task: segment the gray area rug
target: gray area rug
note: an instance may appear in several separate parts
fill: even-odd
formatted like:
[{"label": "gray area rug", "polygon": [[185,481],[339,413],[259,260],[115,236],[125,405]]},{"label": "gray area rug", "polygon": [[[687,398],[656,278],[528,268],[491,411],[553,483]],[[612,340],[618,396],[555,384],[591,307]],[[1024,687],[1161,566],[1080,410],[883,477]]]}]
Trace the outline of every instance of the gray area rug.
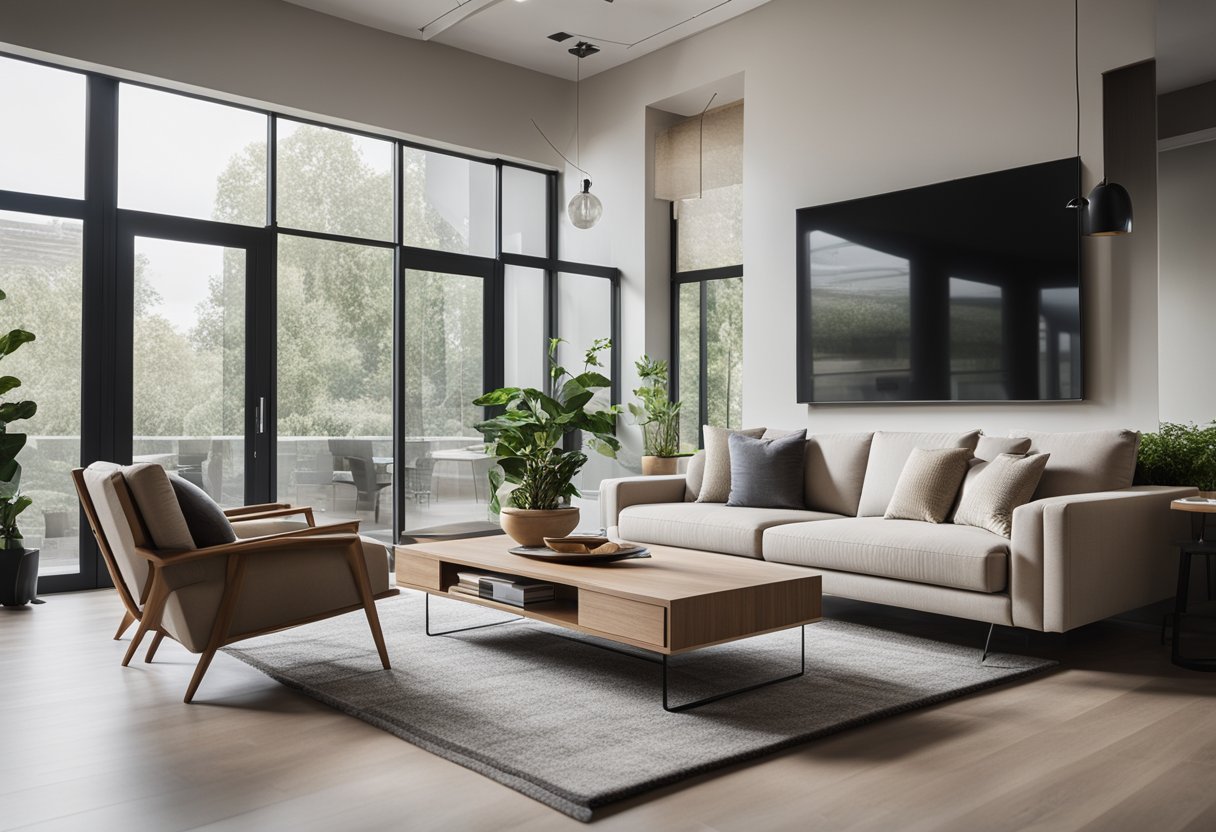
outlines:
[{"label": "gray area rug", "polygon": [[[1055,662],[995,653],[981,666],[979,650],[915,638],[851,623],[826,621],[806,626],[807,673],[803,677],[681,713],[666,713],[661,706],[661,671],[652,654],[625,655],[601,648],[609,644],[528,620],[436,638],[424,635],[423,596],[407,591],[378,605],[394,670],[381,670],[363,613],[356,613],[248,641],[225,650],[283,683],[432,752],[481,773],[579,820],[590,821],[594,809],[695,775],[842,730],[1044,670]],[[798,670],[800,641],[796,629],[711,648],[672,659],[672,704]],[[502,613],[439,597],[431,602],[432,629],[443,630],[503,619]]]}]

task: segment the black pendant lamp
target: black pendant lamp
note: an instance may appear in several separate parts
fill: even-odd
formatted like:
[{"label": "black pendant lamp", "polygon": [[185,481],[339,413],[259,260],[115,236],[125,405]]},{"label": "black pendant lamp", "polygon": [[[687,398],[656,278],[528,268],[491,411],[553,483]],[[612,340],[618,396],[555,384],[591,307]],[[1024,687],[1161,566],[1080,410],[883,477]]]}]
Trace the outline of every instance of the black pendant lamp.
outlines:
[{"label": "black pendant lamp", "polygon": [[[1086,197],[1076,197],[1066,206],[1081,211],[1081,227],[1083,236],[1117,236],[1130,233],[1132,229],[1133,209],[1130,195],[1124,186],[1103,179]],[[1079,0],[1074,0],[1074,62],[1077,123],[1077,154],[1080,158],[1080,103],[1079,80]],[[1078,194],[1081,189],[1081,171],[1078,167]]]}]

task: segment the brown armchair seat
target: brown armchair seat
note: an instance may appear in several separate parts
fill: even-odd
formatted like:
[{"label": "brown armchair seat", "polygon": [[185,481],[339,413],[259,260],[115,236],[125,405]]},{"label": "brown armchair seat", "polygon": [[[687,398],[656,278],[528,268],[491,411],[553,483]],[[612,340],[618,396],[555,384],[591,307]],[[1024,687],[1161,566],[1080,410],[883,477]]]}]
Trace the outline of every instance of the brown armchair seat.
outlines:
[{"label": "brown armchair seat", "polygon": [[390,585],[387,550],[378,542],[358,536],[358,522],[315,527],[311,509],[272,504],[225,510],[236,540],[197,548],[170,479],[159,465],[120,466],[110,463],[96,463],[73,473],[80,498],[113,581],[126,610],[116,638],[135,620],[140,624],[122,662],[126,667],[147,632],[155,634],[145,661],[151,661],[162,639],[167,635],[201,656],[184,699],[190,703],[217,649],[243,639],[358,610],[365,612],[383,667],[390,667],[374,600],[399,593]]}]

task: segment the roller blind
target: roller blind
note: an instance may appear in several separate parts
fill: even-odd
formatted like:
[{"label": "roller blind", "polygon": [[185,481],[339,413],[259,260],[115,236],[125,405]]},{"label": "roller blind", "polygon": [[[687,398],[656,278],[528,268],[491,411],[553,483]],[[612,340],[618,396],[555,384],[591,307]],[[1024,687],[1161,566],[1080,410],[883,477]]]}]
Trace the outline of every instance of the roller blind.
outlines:
[{"label": "roller blind", "polygon": [[655,198],[673,201],[699,197],[704,191],[743,183],[743,101],[738,101],[682,121],[663,131],[656,137],[655,158]]}]

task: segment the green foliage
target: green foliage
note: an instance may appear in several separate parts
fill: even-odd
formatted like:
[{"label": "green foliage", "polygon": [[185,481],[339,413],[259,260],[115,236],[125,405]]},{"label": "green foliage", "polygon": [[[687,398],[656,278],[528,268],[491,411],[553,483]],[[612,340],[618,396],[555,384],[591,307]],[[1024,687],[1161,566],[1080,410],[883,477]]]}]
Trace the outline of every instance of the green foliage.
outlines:
[{"label": "green foliage", "polygon": [[668,365],[666,361],[654,361],[645,354],[634,363],[642,385],[632,391],[641,403],[630,403],[628,407],[643,432],[643,454],[669,458],[679,453],[680,423],[681,402],[671,400],[668,391]]},{"label": "green foliage", "polygon": [[1216,491],[1216,420],[1205,426],[1192,424],[1162,423],[1159,432],[1142,434],[1140,442],[1136,478],[1137,484],[1194,486],[1204,491]]},{"label": "green foliage", "polygon": [[[8,426],[15,421],[29,419],[35,415],[38,407],[34,401],[0,402],[0,536],[4,549],[24,549],[23,539],[17,524],[17,517],[32,504],[30,498],[20,493],[21,467],[16,458],[25,445],[27,436],[23,433],[9,433]],[[35,340],[35,334],[22,329],[14,329],[7,334],[0,336],[0,359],[11,354],[24,344]],[[20,386],[20,380],[12,376],[5,376],[0,381],[3,392],[9,392]],[[7,296],[0,291],[0,301]]]},{"label": "green foliage", "polygon": [[504,482],[510,485],[509,499],[514,508],[549,510],[558,508],[565,499],[580,496],[572,481],[587,461],[587,456],[580,451],[567,451],[560,447],[565,435],[579,430],[590,436],[589,444],[600,453],[613,457],[620,446],[615,434],[615,418],[620,406],[613,405],[605,409],[587,409],[597,391],[611,387],[609,379],[591,368],[601,366],[600,353],[611,348],[611,339],[597,339],[586,352],[583,371],[575,377],[556,362],[556,352],[561,339],[550,340],[549,353],[551,387],[556,392],[551,396],[533,388],[500,388],[478,397],[472,404],[483,407],[505,408],[501,413],[476,425],[487,441],[487,451],[496,457],[497,465],[491,471],[492,510],[499,511],[499,488]]}]

